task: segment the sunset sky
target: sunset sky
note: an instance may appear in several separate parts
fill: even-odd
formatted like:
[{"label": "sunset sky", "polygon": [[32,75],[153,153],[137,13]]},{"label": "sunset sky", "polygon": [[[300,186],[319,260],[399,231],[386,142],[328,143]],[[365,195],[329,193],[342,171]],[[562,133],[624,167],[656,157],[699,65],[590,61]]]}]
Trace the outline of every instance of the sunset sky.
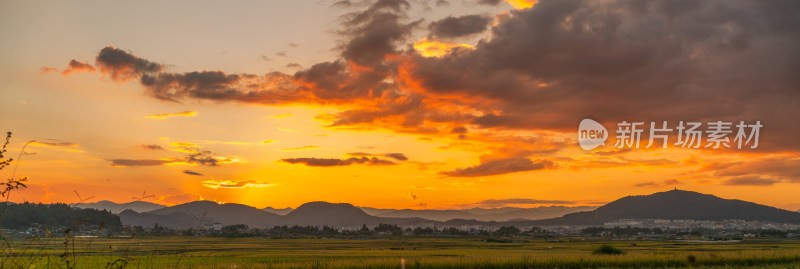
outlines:
[{"label": "sunset sky", "polygon": [[[379,208],[424,208],[517,207],[600,205],[628,195],[639,195],[678,188],[793,210],[800,210],[800,75],[800,4],[795,1],[538,1],[461,0],[281,1],[192,1],[58,1],[42,5],[33,1],[3,1],[0,5],[0,131],[14,132],[6,156],[15,158],[29,140],[16,175],[29,177],[28,188],[12,194],[11,201],[53,202],[144,201],[172,205],[201,199],[263,207],[295,207],[310,201],[344,202]],[[624,121],[654,123],[704,122],[724,121],[762,124],[758,148],[684,148],[676,145],[675,132],[665,150],[660,144],[647,149],[647,129],[640,149],[614,148],[617,124]],[[587,152],[577,145],[578,124],[585,118],[597,120],[610,132],[606,145]],[[10,178],[12,167],[0,171],[3,179]]]}]

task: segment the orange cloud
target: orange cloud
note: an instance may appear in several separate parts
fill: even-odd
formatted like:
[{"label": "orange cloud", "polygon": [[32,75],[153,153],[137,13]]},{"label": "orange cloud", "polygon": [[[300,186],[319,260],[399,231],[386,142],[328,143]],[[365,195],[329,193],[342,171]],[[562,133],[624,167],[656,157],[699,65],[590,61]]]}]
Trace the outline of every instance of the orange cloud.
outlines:
[{"label": "orange cloud", "polygon": [[292,148],[286,148],[280,149],[278,150],[285,151],[292,151],[307,150],[319,148],[316,146],[302,146],[304,147]]},{"label": "orange cloud", "polygon": [[69,62],[68,67],[63,70],[61,74],[63,75],[67,75],[74,72],[83,72],[81,71],[90,72],[95,72],[96,70],[93,66],[87,63],[80,62],[74,59]]},{"label": "orange cloud", "polygon": [[275,184],[260,183],[254,180],[245,180],[241,181],[233,180],[209,180],[201,182],[203,186],[213,189],[226,188],[262,188],[269,187],[277,185]]},{"label": "orange cloud", "polygon": [[203,200],[203,197],[201,195],[192,193],[186,193],[182,194],[170,195],[160,196],[156,202],[170,206],[180,204],[201,200]]},{"label": "orange cloud", "polygon": [[184,142],[173,142],[169,145],[173,148],[169,148],[168,150],[173,151],[194,154],[198,153],[199,147],[199,145],[194,143]]},{"label": "orange cloud", "polygon": [[283,114],[273,115],[270,117],[277,118],[284,118],[288,117],[292,115],[291,113],[287,113]]},{"label": "orange cloud", "polygon": [[242,163],[243,161],[238,157],[229,157],[217,156],[217,154],[207,150],[201,150],[195,143],[177,142],[169,144],[177,148],[171,148],[168,150],[187,153],[187,155],[181,158],[142,159],[110,159],[111,166],[116,167],[156,166],[163,165],[187,165],[194,166],[198,165],[215,166],[223,164]]},{"label": "orange cloud", "polygon": [[50,67],[48,67],[44,66],[40,68],[40,73],[43,74],[53,72],[58,72],[58,68]]},{"label": "orange cloud", "polygon": [[325,158],[315,158],[292,158],[282,159],[281,161],[288,163],[295,164],[304,164],[308,166],[325,167],[342,166],[346,166],[354,164],[379,165],[395,165],[396,163],[387,160],[379,159],[375,157],[368,158],[366,157],[359,157],[361,158],[352,157],[347,159]]},{"label": "orange cloud", "polygon": [[35,146],[58,147],[78,147],[79,145],[75,143],[60,140],[56,139],[46,139],[42,141],[33,141],[28,145]]},{"label": "orange cloud", "polygon": [[440,172],[440,174],[453,177],[475,177],[497,175],[517,172],[555,168],[556,164],[549,160],[538,160],[534,162],[526,158],[507,158],[483,162],[479,165],[448,171]]},{"label": "orange cloud", "polygon": [[170,117],[179,116],[192,117],[196,115],[198,113],[195,111],[182,111],[184,112],[171,113],[161,114],[157,114],[146,116],[146,118],[163,119],[169,118]]},{"label": "orange cloud", "polygon": [[111,166],[116,167],[127,167],[148,166],[165,165],[177,162],[175,160],[163,159],[111,159]]}]

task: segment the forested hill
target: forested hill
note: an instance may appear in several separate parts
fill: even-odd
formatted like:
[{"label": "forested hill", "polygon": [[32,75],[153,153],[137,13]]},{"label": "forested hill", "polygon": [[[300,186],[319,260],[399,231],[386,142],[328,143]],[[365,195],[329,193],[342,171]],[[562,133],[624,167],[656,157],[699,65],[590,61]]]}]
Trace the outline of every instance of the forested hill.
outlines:
[{"label": "forested hill", "polygon": [[41,228],[53,229],[56,228],[69,228],[73,230],[78,231],[81,226],[86,227],[98,227],[102,222],[103,228],[112,231],[120,231],[122,228],[122,224],[118,216],[104,210],[74,208],[62,203],[50,204],[27,203],[0,203],[0,221],[3,229],[15,229],[19,230],[41,225]]}]

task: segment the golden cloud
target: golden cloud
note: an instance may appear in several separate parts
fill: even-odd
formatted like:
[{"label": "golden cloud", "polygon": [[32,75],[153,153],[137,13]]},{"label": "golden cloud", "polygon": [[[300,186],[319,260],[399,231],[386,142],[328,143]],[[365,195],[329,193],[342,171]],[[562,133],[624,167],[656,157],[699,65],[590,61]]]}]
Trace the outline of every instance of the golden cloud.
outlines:
[{"label": "golden cloud", "polygon": [[280,149],[278,150],[285,151],[293,151],[306,150],[318,148],[317,146],[303,146],[305,147],[291,148],[286,148]]},{"label": "golden cloud", "polygon": [[213,180],[209,180],[201,182],[202,185],[208,188],[214,189],[225,188],[262,188],[269,187],[277,185],[275,184],[260,183],[254,180],[244,180],[240,181],[234,180],[215,180],[211,179]]},{"label": "golden cloud", "polygon": [[44,139],[46,140],[38,141],[34,141],[29,144],[29,145],[34,146],[57,147],[77,147],[80,145],[75,143],[60,140],[56,139]]},{"label": "golden cloud", "polygon": [[474,47],[470,45],[466,44],[462,44],[430,40],[423,38],[423,39],[413,44],[414,49],[419,52],[421,56],[428,57],[435,57],[440,58],[445,56],[457,48],[461,48],[474,49]]},{"label": "golden cloud", "polygon": [[534,6],[538,1],[539,0],[504,0],[516,9],[521,9],[530,8]]},{"label": "golden cloud", "polygon": [[184,112],[171,113],[161,114],[157,114],[146,116],[146,118],[163,119],[169,118],[170,117],[179,116],[192,117],[196,115],[198,113],[195,111],[182,111]]}]

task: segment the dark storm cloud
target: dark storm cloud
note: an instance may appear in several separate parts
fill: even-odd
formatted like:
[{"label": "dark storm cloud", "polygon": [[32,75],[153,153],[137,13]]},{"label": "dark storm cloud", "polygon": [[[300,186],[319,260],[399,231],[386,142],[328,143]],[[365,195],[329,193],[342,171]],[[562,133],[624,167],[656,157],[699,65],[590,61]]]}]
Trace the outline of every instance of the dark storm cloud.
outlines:
[{"label": "dark storm cloud", "polygon": [[383,66],[386,55],[397,54],[396,47],[410,36],[412,30],[418,26],[420,22],[402,23],[406,10],[410,8],[410,3],[404,0],[378,0],[365,10],[348,14],[342,17],[344,29],[340,32],[349,39],[342,48],[342,57],[363,66],[374,67]]},{"label": "dark storm cloud", "polygon": [[449,39],[473,35],[485,31],[489,26],[492,21],[492,17],[481,15],[464,15],[466,16],[455,17],[451,16],[431,23],[428,26],[432,38],[441,39]]},{"label": "dark storm cloud", "polygon": [[[364,10],[345,14],[340,18],[342,29],[337,32],[344,38],[340,47],[341,60],[318,63],[305,70],[301,70],[294,74],[293,78],[301,83],[300,89],[306,91],[323,100],[336,101],[360,99],[397,98],[383,94],[388,91],[397,89],[397,85],[385,81],[393,74],[397,63],[387,60],[387,56],[402,53],[397,50],[398,45],[406,43],[412,32],[421,22],[404,23],[405,12],[411,5],[405,0],[380,0],[373,3]],[[362,67],[358,72],[352,72],[350,64]]]},{"label": "dark storm cloud", "polygon": [[453,177],[473,177],[497,175],[518,172],[554,168],[556,164],[548,160],[538,160],[534,162],[527,158],[504,158],[506,159],[501,159],[484,162],[478,165],[470,167],[458,169],[451,171],[446,171],[440,172],[440,174]]},{"label": "dark storm cloud", "polygon": [[159,72],[163,69],[163,65],[146,60],[135,56],[125,51],[109,46],[110,47],[103,48],[96,57],[96,64],[102,72],[107,73],[114,80],[119,80],[123,81],[134,78],[138,78],[143,74]]},{"label": "dark storm cloud", "polygon": [[292,78],[309,84],[312,87],[301,86],[301,89],[312,93],[314,96],[324,100],[335,101],[341,101],[365,98],[374,98],[380,96],[385,89],[392,87],[390,84],[381,82],[387,77],[379,72],[367,71],[354,76],[350,71],[348,66],[343,61],[336,61],[334,62],[325,62],[316,64],[305,70],[298,71]]},{"label": "dark storm cloud", "polygon": [[207,99],[222,100],[240,97],[241,93],[237,86],[239,86],[240,79],[254,78],[248,75],[229,74],[219,71],[203,71],[201,72],[190,72],[181,74],[171,73],[160,73],[156,75],[143,75],[141,78],[142,85],[149,89],[149,93],[154,97],[165,100],[176,100],[187,96],[202,99]]},{"label": "dark storm cloud", "polygon": [[484,128],[571,130],[581,116],[590,116],[611,123],[624,119],[665,120],[761,120],[775,132],[762,147],[777,151],[789,144],[796,149],[800,145],[792,136],[800,131],[800,127],[780,115],[800,114],[800,106],[795,105],[800,99],[800,77],[793,74],[800,64],[800,17],[790,15],[800,11],[800,3],[792,1],[709,1],[685,3],[681,1],[553,1],[543,0],[530,9],[512,11],[510,16],[492,29],[493,38],[477,45],[475,50],[453,53],[443,58],[419,58],[416,62],[414,76],[428,93],[443,96],[457,94],[495,100],[494,112],[475,118],[473,123]]},{"label": "dark storm cloud", "polygon": [[288,163],[295,164],[304,164],[308,166],[326,167],[337,166],[346,166],[355,164],[378,165],[395,165],[396,163],[386,160],[379,159],[375,157],[367,158],[369,157],[362,157],[358,158],[355,157],[346,159],[326,158],[292,158],[282,159],[281,161]]}]

